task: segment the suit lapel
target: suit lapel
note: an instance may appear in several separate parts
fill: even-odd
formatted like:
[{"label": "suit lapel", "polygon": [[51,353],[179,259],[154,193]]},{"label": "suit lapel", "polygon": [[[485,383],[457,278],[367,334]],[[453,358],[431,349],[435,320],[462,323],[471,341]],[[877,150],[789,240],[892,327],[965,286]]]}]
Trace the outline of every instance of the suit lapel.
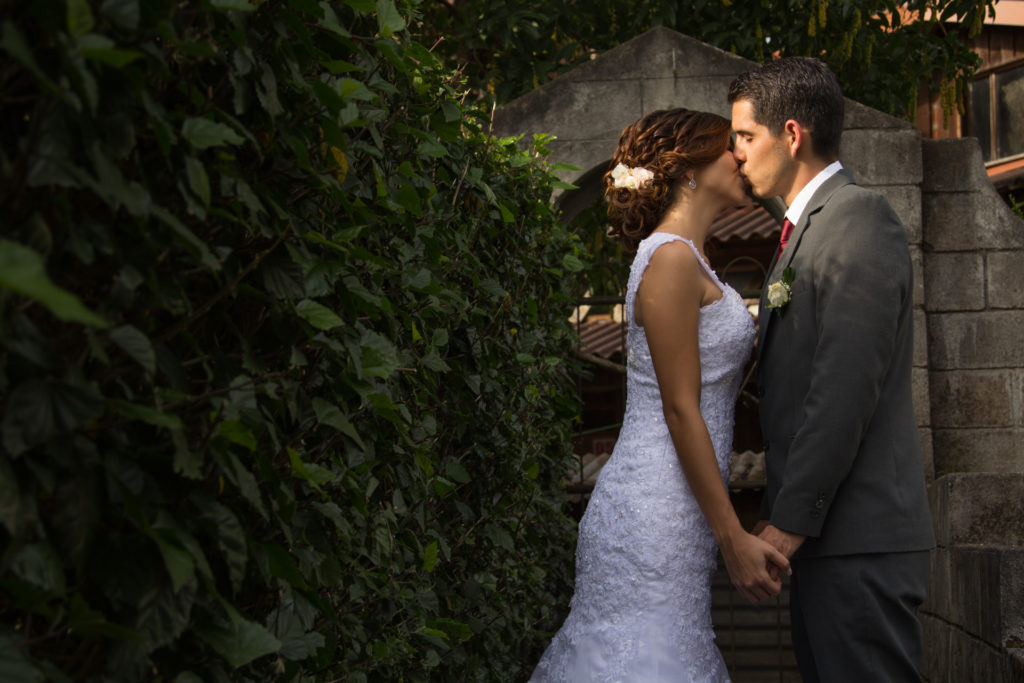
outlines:
[{"label": "suit lapel", "polygon": [[[841,187],[854,182],[852,175],[846,168],[842,168],[829,178],[815,192],[804,211],[787,244],[787,248],[780,255],[777,251],[764,284],[759,305],[759,328],[757,358],[760,364],[767,338],[767,329],[775,317],[772,310],[768,308],[767,293],[769,285],[781,279],[782,274],[792,261],[799,247],[803,236],[811,222],[814,215],[820,211],[833,192]],[[761,314],[768,312],[767,317]]]}]

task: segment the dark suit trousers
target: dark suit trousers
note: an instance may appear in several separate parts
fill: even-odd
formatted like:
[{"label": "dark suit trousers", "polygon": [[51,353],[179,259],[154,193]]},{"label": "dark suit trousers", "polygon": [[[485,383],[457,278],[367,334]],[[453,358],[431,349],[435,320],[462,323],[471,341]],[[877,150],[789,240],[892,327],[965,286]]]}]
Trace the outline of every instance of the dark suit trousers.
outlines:
[{"label": "dark suit trousers", "polygon": [[922,651],[922,634],[916,611],[926,595],[929,567],[929,552],[913,552],[793,559],[790,602],[792,637],[795,654],[805,683],[882,682],[919,682]]}]

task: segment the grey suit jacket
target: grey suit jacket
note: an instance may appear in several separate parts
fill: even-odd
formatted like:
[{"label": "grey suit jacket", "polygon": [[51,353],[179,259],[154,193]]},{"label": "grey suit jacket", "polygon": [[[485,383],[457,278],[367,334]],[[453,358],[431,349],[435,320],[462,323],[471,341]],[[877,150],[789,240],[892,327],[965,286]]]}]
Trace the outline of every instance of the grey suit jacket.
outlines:
[{"label": "grey suit jacket", "polygon": [[[926,550],[934,545],[911,389],[913,273],[904,228],[883,196],[857,186],[845,168],[826,181],[813,196],[783,252],[770,271],[761,300],[758,357],[761,425],[765,440],[767,483],[762,515],[780,529],[808,536],[797,557]],[[780,279],[786,266],[794,270],[790,301],[782,308],[770,312],[766,299],[768,285]]]}]

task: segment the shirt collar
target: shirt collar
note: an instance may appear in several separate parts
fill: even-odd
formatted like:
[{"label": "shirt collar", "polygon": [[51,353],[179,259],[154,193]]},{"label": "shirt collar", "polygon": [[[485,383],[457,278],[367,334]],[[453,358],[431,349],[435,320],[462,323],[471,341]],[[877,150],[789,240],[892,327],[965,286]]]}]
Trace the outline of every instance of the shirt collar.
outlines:
[{"label": "shirt collar", "polygon": [[791,221],[795,227],[798,223],[803,214],[815,191],[827,180],[843,167],[839,161],[835,161],[821,171],[797,194],[792,203],[787,209],[784,217]]}]

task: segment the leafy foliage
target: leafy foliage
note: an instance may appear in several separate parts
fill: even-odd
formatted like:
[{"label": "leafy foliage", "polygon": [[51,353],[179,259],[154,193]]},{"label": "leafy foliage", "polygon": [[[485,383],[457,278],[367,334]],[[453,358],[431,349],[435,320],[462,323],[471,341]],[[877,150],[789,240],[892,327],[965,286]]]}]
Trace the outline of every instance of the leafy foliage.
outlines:
[{"label": "leafy foliage", "polygon": [[[516,98],[563,72],[655,26],[665,26],[762,64],[774,55],[810,55],[822,57],[836,73],[847,96],[897,116],[913,117],[919,86],[939,87],[947,107],[959,103],[980,60],[968,49],[963,36],[978,34],[986,13],[994,9],[994,0],[952,0],[897,2],[893,0],[796,0],[745,2],[734,0],[640,0],[632,3],[619,0],[525,0],[513,3],[502,0],[453,0],[431,4],[423,18],[423,32],[440,40],[439,49],[462,68],[481,93],[487,92],[500,103]],[[950,21],[958,23],[963,30],[950,29]]]},{"label": "leafy foliage", "polygon": [[515,679],[531,667],[569,592],[568,568],[549,575],[537,567],[571,567],[573,524],[560,512],[555,480],[567,467],[570,425],[578,410],[570,362],[575,273],[585,268],[580,242],[560,225],[547,200],[557,182],[544,160],[544,138],[529,147],[487,136],[485,113],[462,105],[461,82],[406,31],[411,9],[388,0],[209,0],[196,4],[163,0],[40,0],[1,4],[0,45],[6,56],[0,80],[0,204],[4,225],[0,251],[0,445],[0,667],[10,680],[416,680]]}]

